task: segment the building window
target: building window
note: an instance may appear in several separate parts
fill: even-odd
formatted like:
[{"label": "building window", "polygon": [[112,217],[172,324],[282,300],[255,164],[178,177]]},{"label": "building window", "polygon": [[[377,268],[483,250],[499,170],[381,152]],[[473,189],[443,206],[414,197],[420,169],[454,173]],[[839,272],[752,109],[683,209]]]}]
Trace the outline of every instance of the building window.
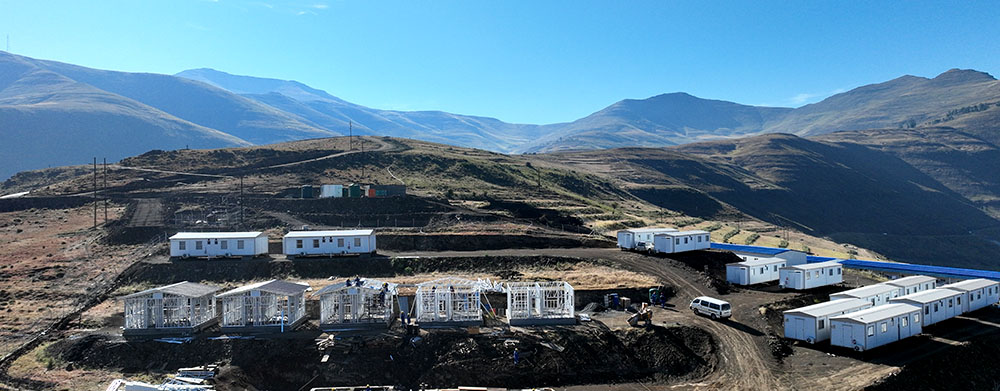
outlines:
[{"label": "building window", "polygon": [[684,244],[687,244],[688,243],[688,239],[686,236],[684,239]]},{"label": "building window", "polygon": [[930,313],[930,307],[928,306],[924,308],[926,310],[924,311],[926,315],[929,315]]},{"label": "building window", "polygon": [[948,307],[951,308],[952,308],[954,303],[952,299],[949,299],[948,302]]},{"label": "building window", "polygon": [[186,250],[186,241],[180,241],[179,240],[178,245],[179,250]]},{"label": "building window", "polygon": [[920,315],[915,313],[913,321],[915,323],[919,323],[920,321]]},{"label": "building window", "polygon": [[679,245],[680,243],[680,239],[678,238],[676,239],[675,240],[675,245]]},{"label": "building window", "polygon": [[318,248],[320,243],[320,240],[318,239],[314,239],[313,238],[312,243],[313,248]]},{"label": "building window", "polygon": [[837,270],[837,274],[840,275],[842,271],[842,270],[838,268],[839,269],[835,269]]},{"label": "building window", "polygon": [[201,241],[195,241],[195,246],[196,250],[202,250],[203,248],[203,242]]},{"label": "building window", "polygon": [[867,333],[868,336],[874,336],[874,326],[868,326]]},{"label": "building window", "polygon": [[934,311],[935,313],[938,312],[939,308],[938,303],[934,303]]},{"label": "building window", "polygon": [[699,243],[702,242],[702,237],[700,236],[698,236],[698,241]]},{"label": "building window", "polygon": [[237,249],[241,250],[245,248],[245,241],[243,240],[237,240]]},{"label": "building window", "polygon": [[834,275],[834,271],[835,270],[831,269],[829,271],[829,276],[833,276]]},{"label": "building window", "polygon": [[888,329],[887,327],[887,323],[886,322],[882,322],[884,323],[881,323],[881,331],[882,333],[886,333]]},{"label": "building window", "polygon": [[224,250],[228,249],[228,240],[223,240],[221,243],[220,248]]},{"label": "building window", "polygon": [[956,297],[956,301],[958,305],[961,305],[961,296],[957,296],[959,297]]},{"label": "building window", "polygon": [[296,239],[296,248],[298,249],[302,249],[303,247],[303,240],[301,239]]},{"label": "building window", "polygon": [[820,273],[821,272],[817,271],[814,273],[816,278],[819,278],[820,274]]},{"label": "building window", "polygon": [[354,246],[356,247],[360,247],[361,245],[361,238],[354,238]]},{"label": "building window", "polygon": [[337,241],[337,246],[340,247],[344,247],[344,239],[342,238],[338,238]]},{"label": "building window", "polygon": [[765,270],[765,267],[761,267],[761,269],[759,270],[761,270],[760,274],[764,274]]},{"label": "building window", "polygon": [[905,318],[901,318],[901,326],[903,327],[907,327],[907,318],[903,317]]},{"label": "building window", "polygon": [[820,319],[819,321],[818,319],[818,329],[822,330],[823,329],[825,328],[825,321],[824,319]]},{"label": "building window", "polygon": [[806,280],[810,280],[811,278],[811,274],[807,272],[805,274]]}]

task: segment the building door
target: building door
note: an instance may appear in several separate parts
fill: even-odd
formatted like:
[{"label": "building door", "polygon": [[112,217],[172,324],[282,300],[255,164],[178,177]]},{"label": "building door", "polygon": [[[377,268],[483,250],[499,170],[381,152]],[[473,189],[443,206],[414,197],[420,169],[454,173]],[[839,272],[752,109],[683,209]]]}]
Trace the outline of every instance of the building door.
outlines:
[{"label": "building door", "polygon": [[838,330],[839,336],[839,340],[844,344],[848,344],[855,343],[853,329],[852,325],[848,324],[840,324]]},{"label": "building door", "polygon": [[806,337],[805,327],[805,323],[804,319],[800,318],[793,318],[793,328],[796,335],[799,339],[805,339]]}]

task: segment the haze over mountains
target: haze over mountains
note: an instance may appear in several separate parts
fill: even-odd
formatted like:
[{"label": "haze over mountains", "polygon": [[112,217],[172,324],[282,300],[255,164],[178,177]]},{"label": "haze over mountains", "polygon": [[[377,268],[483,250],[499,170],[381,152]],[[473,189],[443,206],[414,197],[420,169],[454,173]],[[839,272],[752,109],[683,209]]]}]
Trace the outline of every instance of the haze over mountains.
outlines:
[{"label": "haze over mountains", "polygon": [[695,97],[685,93],[664,94],[641,100],[626,99],[579,120],[567,123],[540,125],[506,123],[498,119],[431,111],[405,111],[383,110],[354,104],[298,82],[233,75],[209,69],[188,70],[174,75],[105,71],[0,52],[0,128],[5,142],[0,145],[0,179],[22,170],[88,162],[92,156],[107,157],[112,161],[154,149],[230,147],[347,134],[351,123],[355,133],[404,137],[508,153],[565,151],[634,146],[656,147],[777,132],[808,136],[844,130],[911,127],[929,125],[953,127],[994,144],[998,141],[993,103],[1000,102],[1000,83],[989,74],[968,70],[950,70],[934,78],[905,76],[883,83],[865,86],[798,108],[759,107]]}]

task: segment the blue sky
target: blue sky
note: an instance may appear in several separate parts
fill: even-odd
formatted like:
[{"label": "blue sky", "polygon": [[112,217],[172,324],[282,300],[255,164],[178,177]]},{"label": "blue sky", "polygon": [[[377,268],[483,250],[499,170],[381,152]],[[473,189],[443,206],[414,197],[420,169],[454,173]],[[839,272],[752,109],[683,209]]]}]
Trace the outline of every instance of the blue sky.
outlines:
[{"label": "blue sky", "polygon": [[1000,69],[1000,8],[994,2],[766,1],[743,2],[589,1],[280,1],[194,0],[147,1],[0,1],[0,39],[9,34],[12,53],[105,69],[172,74],[190,68],[209,67],[236,74],[297,80],[347,100],[372,107],[407,110],[438,110],[495,117],[509,122],[549,123],[575,120],[624,98],[644,98],[662,93],[684,91],[700,97],[763,105],[799,106],[860,85],[888,80],[906,74],[931,77],[950,68],[972,68],[996,74]]}]

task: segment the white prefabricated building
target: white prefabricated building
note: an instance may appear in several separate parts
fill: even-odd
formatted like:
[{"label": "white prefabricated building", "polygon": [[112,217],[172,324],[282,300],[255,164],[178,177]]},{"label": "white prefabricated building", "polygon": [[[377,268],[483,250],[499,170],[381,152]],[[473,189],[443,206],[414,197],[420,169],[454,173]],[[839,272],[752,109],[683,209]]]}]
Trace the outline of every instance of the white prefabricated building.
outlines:
[{"label": "white prefabricated building", "polygon": [[769,258],[776,258],[784,260],[787,265],[797,265],[807,263],[807,254],[801,251],[788,249],[776,248],[748,245],[743,245],[723,243],[716,243],[712,248],[729,251],[733,253],[744,261],[754,261]]},{"label": "white prefabricated building", "polygon": [[955,290],[947,289],[932,289],[930,290],[922,291],[890,299],[890,303],[900,303],[909,304],[922,308],[923,322],[925,326],[937,323],[954,317],[963,314],[963,293]]},{"label": "white prefabricated building", "polygon": [[784,337],[814,343],[830,339],[831,332],[829,318],[872,308],[872,303],[859,299],[839,299],[790,310],[784,312]]},{"label": "white prefabricated building", "polygon": [[343,195],[343,185],[339,184],[325,184],[321,185],[319,198],[341,198]]},{"label": "white prefabricated building", "polygon": [[216,323],[214,294],[219,288],[185,281],[131,294],[123,297],[124,307],[124,335],[169,334],[190,334]]},{"label": "white prefabricated building", "polygon": [[922,333],[920,308],[909,304],[897,303],[892,303],[831,318],[831,345],[849,348],[859,351],[868,350]]},{"label": "white prefabricated building", "polygon": [[726,264],[726,274],[728,282],[738,285],[750,285],[778,280],[779,276],[779,269],[786,266],[786,260],[778,258],[765,258],[761,259],[728,264]]},{"label": "white prefabricated building", "polygon": [[653,236],[653,244],[654,250],[658,253],[677,253],[689,251],[708,249],[710,246],[710,232],[699,230],[693,230],[691,231],[680,231],[674,232],[658,233]]},{"label": "white prefabricated building", "polygon": [[310,288],[307,284],[296,283],[279,280],[272,280],[239,287],[215,296],[221,301],[222,313],[221,328],[225,331],[290,331],[306,320],[305,301],[304,293]]},{"label": "white prefabricated building", "polygon": [[360,230],[298,231],[290,232],[283,237],[283,253],[289,256],[326,256],[352,254],[376,253],[376,236],[373,229],[362,229]]},{"label": "white prefabricated building", "polygon": [[374,279],[349,280],[327,286],[312,294],[320,299],[320,328],[326,330],[339,330],[362,329],[388,327],[395,317],[394,303],[398,293],[397,284],[385,282]]},{"label": "white prefabricated building", "polygon": [[506,284],[507,300],[507,312],[509,324],[514,326],[531,325],[575,324],[574,291],[569,283],[562,281],[549,281],[545,282],[514,282]]},{"label": "white prefabricated building", "polygon": [[830,295],[830,300],[849,298],[859,298],[871,302],[873,306],[879,306],[888,303],[890,299],[901,296],[900,288],[895,286],[879,283],[836,293]]},{"label": "white prefabricated building", "polygon": [[263,232],[180,232],[170,237],[170,257],[206,257],[210,258],[223,257],[251,257],[268,254],[268,238]]},{"label": "white prefabricated building", "polygon": [[801,290],[824,286],[837,284],[843,282],[843,267],[838,261],[826,261],[828,262],[811,263],[787,266],[779,269],[779,284],[782,288],[789,289]]},{"label": "white prefabricated building", "polygon": [[941,288],[955,290],[963,293],[963,312],[969,312],[998,303],[1000,300],[1000,284],[996,281],[985,279],[970,279],[942,286]]},{"label": "white prefabricated building", "polygon": [[906,295],[936,288],[937,283],[937,279],[934,277],[919,275],[908,276],[884,282],[884,284],[899,287],[900,289],[900,295]]},{"label": "white prefabricated building", "polygon": [[622,249],[645,250],[653,248],[654,235],[662,233],[675,232],[679,230],[672,228],[640,228],[638,229],[630,229],[618,231],[617,235],[618,247]]},{"label": "white prefabricated building", "polygon": [[481,294],[482,289],[478,282],[459,278],[449,277],[418,284],[415,296],[416,320],[421,327],[456,326],[467,326],[480,325],[482,321]]}]

